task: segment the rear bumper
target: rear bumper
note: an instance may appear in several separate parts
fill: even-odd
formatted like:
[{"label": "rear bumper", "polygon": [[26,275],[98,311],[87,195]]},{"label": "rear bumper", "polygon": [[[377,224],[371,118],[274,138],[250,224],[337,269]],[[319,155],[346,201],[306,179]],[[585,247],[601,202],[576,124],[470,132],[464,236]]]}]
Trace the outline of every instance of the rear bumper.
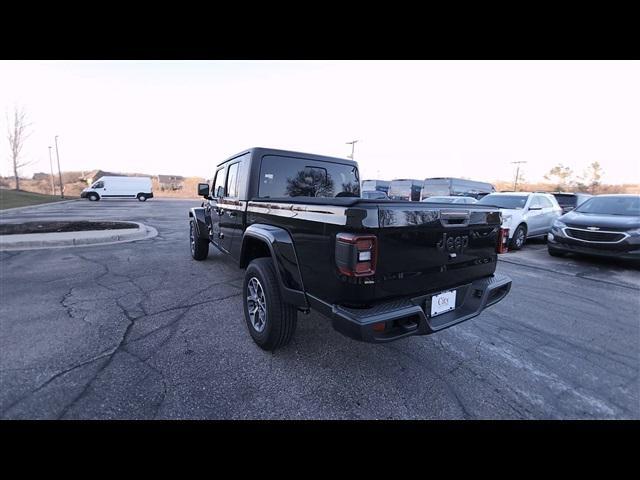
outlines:
[{"label": "rear bumper", "polygon": [[[432,296],[439,292],[382,303],[366,309],[350,308],[336,305],[330,306],[330,315],[334,329],[347,336],[361,341],[377,343],[387,342],[414,335],[429,335],[477,316],[487,307],[500,301],[510,292],[512,280],[504,275],[492,275],[452,289],[457,291],[456,298],[456,308],[449,312],[430,318]],[[376,331],[373,326],[385,322],[385,331]]]}]

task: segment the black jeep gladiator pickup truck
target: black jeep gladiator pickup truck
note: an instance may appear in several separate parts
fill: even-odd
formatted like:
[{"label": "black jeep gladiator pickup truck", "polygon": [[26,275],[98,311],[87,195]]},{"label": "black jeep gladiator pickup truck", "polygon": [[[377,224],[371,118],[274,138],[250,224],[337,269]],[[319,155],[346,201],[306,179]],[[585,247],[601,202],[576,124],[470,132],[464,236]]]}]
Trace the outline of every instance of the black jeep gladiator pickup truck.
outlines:
[{"label": "black jeep gladiator pickup truck", "polygon": [[196,260],[206,260],[210,243],[233,258],[245,272],[243,287],[244,314],[251,337],[263,349],[272,350],[287,344],[294,334],[298,311],[309,312],[312,308],[330,318],[334,329],[350,337],[367,342],[386,342],[412,335],[430,334],[477,316],[483,309],[502,300],[510,290],[511,278],[495,274],[498,247],[507,240],[501,227],[501,214],[496,207],[461,204],[449,205],[361,198],[357,163],[349,160],[274,149],[253,148],[231,157],[217,166],[211,190],[207,183],[198,185],[198,194],[206,198],[201,207],[189,211],[191,255]]}]

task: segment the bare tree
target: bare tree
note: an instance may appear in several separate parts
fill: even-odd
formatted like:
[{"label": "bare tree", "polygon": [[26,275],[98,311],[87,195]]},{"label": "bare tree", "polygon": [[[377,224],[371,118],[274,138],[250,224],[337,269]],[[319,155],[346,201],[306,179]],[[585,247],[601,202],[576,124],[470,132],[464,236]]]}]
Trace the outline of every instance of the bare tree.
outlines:
[{"label": "bare tree", "polygon": [[32,124],[26,122],[26,114],[24,109],[19,109],[15,106],[14,110],[13,121],[10,121],[8,113],[6,113],[8,130],[7,138],[8,138],[15,181],[15,189],[19,191],[19,169],[34,162],[32,161],[21,161],[21,153],[25,142],[32,132],[27,132],[28,127]]},{"label": "bare tree", "polygon": [[544,176],[545,179],[554,182],[557,190],[562,191],[570,187],[572,183],[571,179],[573,172],[571,168],[563,165],[559,164],[554,167],[546,174]]},{"label": "bare tree", "polygon": [[582,182],[581,185],[586,187],[590,193],[595,194],[597,193],[600,187],[601,183],[600,181],[603,174],[603,170],[601,166],[597,160],[588,166],[584,173],[581,177]]}]

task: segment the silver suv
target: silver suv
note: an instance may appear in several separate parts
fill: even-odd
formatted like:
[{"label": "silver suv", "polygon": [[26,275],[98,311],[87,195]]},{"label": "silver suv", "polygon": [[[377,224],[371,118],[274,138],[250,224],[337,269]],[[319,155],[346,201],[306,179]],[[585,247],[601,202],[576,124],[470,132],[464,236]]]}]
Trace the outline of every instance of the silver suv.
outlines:
[{"label": "silver suv", "polygon": [[516,250],[522,248],[527,238],[545,236],[551,229],[553,222],[563,214],[562,209],[553,195],[546,193],[520,192],[502,192],[488,194],[478,201],[478,205],[491,205],[500,208],[503,219],[502,228],[509,228],[510,248]]}]

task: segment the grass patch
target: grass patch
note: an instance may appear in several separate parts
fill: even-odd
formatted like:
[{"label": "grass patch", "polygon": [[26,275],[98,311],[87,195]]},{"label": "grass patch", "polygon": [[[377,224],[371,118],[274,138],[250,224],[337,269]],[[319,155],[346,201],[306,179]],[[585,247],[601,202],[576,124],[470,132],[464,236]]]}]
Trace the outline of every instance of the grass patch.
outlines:
[{"label": "grass patch", "polygon": [[[55,202],[64,200],[58,196],[47,195],[36,193],[19,190],[20,191],[4,189],[0,189],[0,210],[19,207]],[[69,199],[69,197],[65,197],[64,201]]]}]

